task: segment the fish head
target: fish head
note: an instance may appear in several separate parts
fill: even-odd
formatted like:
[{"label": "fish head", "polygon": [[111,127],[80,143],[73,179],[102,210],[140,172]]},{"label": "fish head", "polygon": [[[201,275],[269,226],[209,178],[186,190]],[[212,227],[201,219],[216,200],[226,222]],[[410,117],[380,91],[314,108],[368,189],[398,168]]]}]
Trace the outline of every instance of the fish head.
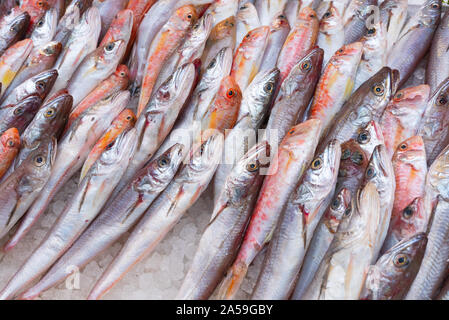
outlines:
[{"label": "fish head", "polygon": [[338,9],[331,3],[328,10],[324,13],[319,25],[320,32],[327,32],[337,30],[341,30],[342,32],[343,26],[343,22],[342,17],[338,11]]},{"label": "fish head", "polygon": [[298,14],[298,15],[295,27],[297,27],[303,24],[306,25],[314,25],[318,26],[319,22],[319,20],[316,13],[311,7],[307,6],[306,6],[302,8],[301,8]]},{"label": "fish head", "polygon": [[216,104],[217,110],[213,110],[213,112],[226,112],[232,109],[235,109],[239,107],[242,99],[242,93],[239,86],[235,80],[232,76],[227,76],[222,79],[216,98]]},{"label": "fish head", "polygon": [[292,127],[287,133],[283,139],[281,143],[279,148],[279,152],[285,151],[292,156],[298,152],[303,153],[303,146],[309,144],[313,145],[318,138],[321,127],[321,121],[318,119],[310,119],[306,121]]},{"label": "fish head", "polygon": [[290,29],[290,26],[287,18],[284,14],[280,14],[272,21],[271,26],[271,31],[272,33],[278,30],[285,29]]},{"label": "fish head", "polygon": [[194,24],[190,32],[190,34],[188,38],[190,42],[194,45],[200,43],[204,43],[207,39],[212,29],[213,21],[213,16],[210,14],[205,14]]},{"label": "fish head", "polygon": [[375,147],[368,165],[365,172],[364,183],[365,184],[371,181],[374,182],[380,194],[394,193],[394,189],[395,187],[394,183],[395,179],[391,159],[386,150],[386,146],[382,144]]},{"label": "fish head", "polygon": [[0,142],[2,147],[2,150],[19,150],[20,146],[20,138],[19,131],[15,128],[10,128],[3,133],[0,138]]},{"label": "fish head", "polygon": [[395,235],[397,235],[399,239],[409,238],[409,237],[414,235],[418,232],[426,231],[427,226],[428,222],[428,215],[425,210],[424,203],[424,199],[421,197],[417,197],[410,202],[397,216],[392,216],[391,225],[391,229]]},{"label": "fish head", "polygon": [[395,153],[393,156],[393,161],[398,161],[412,165],[415,169],[419,169],[421,164],[424,164],[424,168],[420,167],[423,169],[427,169],[425,147],[423,139],[421,136],[413,136],[399,144],[399,145],[396,149]]},{"label": "fish head", "polygon": [[36,94],[32,94],[18,102],[12,109],[12,112],[15,118],[20,118],[25,115],[27,115],[34,114],[40,106],[42,99]]},{"label": "fish head", "polygon": [[45,97],[49,92],[52,88],[58,76],[58,71],[55,69],[50,69],[52,70],[47,70],[37,75],[30,79],[35,89],[35,91],[43,100]]},{"label": "fish head", "polygon": [[62,89],[56,93],[50,98],[46,104],[41,107],[33,120],[34,123],[39,123],[39,127],[50,128],[60,127],[61,129],[67,120],[73,104],[73,97],[68,93],[66,89]]},{"label": "fish head", "polygon": [[441,0],[427,0],[420,9],[419,14],[419,22],[425,26],[428,26],[436,24],[439,20],[441,15],[442,5],[442,4]]},{"label": "fish head", "polygon": [[426,187],[431,189],[443,196],[444,199],[449,199],[449,146],[446,146],[444,150],[439,154],[430,167],[427,175],[426,182]]},{"label": "fish head", "polygon": [[237,15],[237,19],[242,20],[240,21],[250,18],[254,17],[258,15],[257,9],[255,8],[254,4],[250,3],[251,2],[246,2],[238,8]]},{"label": "fish head", "polygon": [[52,41],[42,47],[39,51],[40,58],[37,59],[46,58],[53,58],[55,59],[60,53],[62,49],[62,45],[60,42]]},{"label": "fish head", "polygon": [[41,184],[43,180],[45,184],[46,178],[50,173],[51,169],[54,165],[57,151],[57,141],[55,137],[51,137],[46,139],[39,144],[38,148],[32,151],[27,158],[23,161],[22,165],[27,168],[26,172],[28,172],[28,177],[22,181],[22,183]]},{"label": "fish head", "polygon": [[211,60],[209,64],[204,71],[203,78],[206,83],[215,83],[218,79],[222,79],[224,75],[228,75],[231,68],[233,58],[231,48],[225,47],[220,50],[215,57]]},{"label": "fish head", "polygon": [[28,12],[18,7],[13,7],[6,16],[4,16],[2,20],[0,20],[0,28],[8,28],[6,32],[6,39],[13,39],[18,36],[19,37],[25,33],[30,22],[30,16]]},{"label": "fish head", "polygon": [[183,28],[183,26],[187,26],[192,25],[196,22],[198,18],[198,14],[195,8],[195,6],[189,4],[178,8],[172,17],[173,20],[174,18],[174,24],[178,27]]},{"label": "fish head", "polygon": [[357,177],[363,178],[364,171],[369,161],[369,156],[365,153],[356,140],[349,140],[341,145],[342,152],[340,166],[338,175],[340,178]]},{"label": "fish head", "polygon": [[251,48],[260,47],[262,44],[267,42],[270,31],[270,28],[267,26],[263,26],[256,28],[248,32],[243,39],[240,45],[240,49],[247,48]]},{"label": "fish head", "polygon": [[98,59],[103,65],[108,65],[115,62],[120,59],[123,55],[125,51],[126,47],[125,41],[123,40],[114,40],[105,44],[104,46],[97,49]]},{"label": "fish head", "polygon": [[365,153],[369,158],[377,145],[384,144],[384,139],[381,127],[376,121],[372,120],[361,130],[358,133],[356,140],[360,147]]},{"label": "fish head", "polygon": [[431,109],[432,108],[437,110],[441,110],[445,112],[449,106],[449,77],[448,77],[441,83],[432,95],[429,100],[428,104],[427,109]]},{"label": "fish head", "polygon": [[430,91],[430,87],[424,83],[423,85],[419,85],[414,87],[409,87],[399,90],[394,96],[391,101],[391,103],[396,104],[403,104],[409,106],[413,106],[415,105],[420,106],[427,103],[429,97]]},{"label": "fish head", "polygon": [[47,11],[36,23],[33,31],[31,37],[33,39],[46,39],[51,36],[55,33],[58,21],[58,14],[57,9],[53,8]]},{"label": "fish head", "polygon": [[216,130],[210,129],[203,132],[203,142],[192,149],[192,154],[187,165],[187,169],[189,173],[187,176],[189,177],[193,177],[197,176],[197,173],[209,171],[210,170],[217,166],[221,158],[224,140],[223,134]]},{"label": "fish head", "polygon": [[219,22],[212,30],[210,34],[209,39],[213,41],[221,40],[228,37],[232,37],[235,38],[236,32],[236,18],[233,14],[233,16],[227,18]]},{"label": "fish head", "polygon": [[334,197],[331,202],[324,215],[323,221],[328,228],[331,233],[336,233],[339,226],[342,221],[349,218],[351,214],[352,210],[352,198],[351,193],[347,188],[342,188]]},{"label": "fish head", "polygon": [[134,125],[137,119],[136,115],[134,113],[131,109],[124,109],[117,117],[114,121],[113,124],[114,125],[119,129],[124,128],[122,127],[128,128],[132,128]]},{"label": "fish head", "polygon": [[355,43],[346,44],[336,51],[329,61],[329,62],[336,66],[352,66],[352,61],[359,61],[362,53],[363,45],[361,42],[353,42]]}]

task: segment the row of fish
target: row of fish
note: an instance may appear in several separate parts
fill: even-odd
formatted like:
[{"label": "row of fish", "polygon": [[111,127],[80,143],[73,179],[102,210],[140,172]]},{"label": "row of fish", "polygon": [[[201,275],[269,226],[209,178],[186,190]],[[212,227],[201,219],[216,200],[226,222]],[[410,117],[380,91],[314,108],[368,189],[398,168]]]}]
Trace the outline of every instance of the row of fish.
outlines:
[{"label": "row of fish", "polygon": [[[264,261],[250,299],[449,299],[449,224],[449,109],[449,62],[447,52],[449,13],[444,13],[441,0],[428,0],[411,15],[407,0],[278,1],[196,0],[29,1],[2,1],[0,17],[0,237],[6,240],[3,250],[7,255],[29,232],[67,181],[80,175],[78,186],[49,232],[0,293],[0,299],[32,299],[69,277],[129,232],[126,242],[91,290],[88,299],[100,299],[135,265],[148,256],[210,185],[214,193],[214,208],[176,299],[234,299],[253,260],[265,250]],[[418,84],[414,79],[420,65],[426,66],[425,79]]]}]

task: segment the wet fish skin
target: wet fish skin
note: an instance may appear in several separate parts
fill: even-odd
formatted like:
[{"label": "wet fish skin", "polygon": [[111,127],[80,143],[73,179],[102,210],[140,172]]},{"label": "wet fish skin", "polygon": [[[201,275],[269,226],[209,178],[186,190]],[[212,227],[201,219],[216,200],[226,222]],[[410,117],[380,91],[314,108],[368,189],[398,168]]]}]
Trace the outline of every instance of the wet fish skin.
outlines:
[{"label": "wet fish skin", "polygon": [[31,228],[45,210],[56,193],[62,187],[65,182],[69,180],[76,171],[80,169],[91,148],[102,134],[109,126],[112,121],[125,107],[129,100],[129,92],[122,91],[100,102],[88,110],[80,117],[73,124],[61,139],[59,144],[58,151],[54,164],[50,178],[47,182],[36,200],[30,208],[13,237],[5,244],[4,251],[12,250]]},{"label": "wet fish skin", "polygon": [[282,47],[285,42],[290,31],[290,26],[287,19],[285,15],[281,14],[272,21],[270,25],[270,32],[266,49],[259,70],[264,71],[269,70],[277,65],[277,61],[281,51]]},{"label": "wet fish skin", "polygon": [[426,83],[429,84],[431,93],[434,93],[439,86],[449,75],[449,64],[446,62],[449,57],[447,50],[447,44],[449,40],[449,14],[446,12],[442,18],[437,28],[433,37],[431,46],[429,51],[429,55],[428,62],[426,70]]},{"label": "wet fish skin", "polygon": [[43,291],[55,285],[71,274],[66,267],[76,265],[81,268],[116,241],[137,222],[151,204],[172,180],[182,162],[184,152],[182,144],[175,144],[159,157],[154,159],[139,172],[131,183],[127,185],[113,201],[104,209],[100,212],[98,216],[53,266],[38,283],[21,295],[21,299],[33,299]]},{"label": "wet fish skin", "polygon": [[427,169],[426,157],[424,143],[420,136],[413,136],[399,145],[392,159],[395,176],[396,185],[393,208],[389,230],[383,246],[382,252],[386,251],[395,245],[396,243],[417,233],[426,231],[430,216],[424,209],[423,199],[425,190],[425,184]]},{"label": "wet fish skin", "polygon": [[407,18],[408,0],[387,0],[382,2],[379,6],[380,14],[380,21],[382,25],[386,27],[387,47],[387,52],[389,52],[398,38],[402,28]]},{"label": "wet fish skin", "polygon": [[5,52],[0,58],[0,82],[2,86],[0,93],[0,99],[12,81],[32,50],[33,44],[31,39],[26,39],[16,43],[8,48]]},{"label": "wet fish skin", "polygon": [[418,272],[425,251],[427,240],[425,233],[418,233],[399,242],[379,258],[375,265],[371,266],[367,274],[365,286],[361,295],[360,299],[365,300],[399,300],[403,298]]},{"label": "wet fish skin", "polygon": [[30,18],[27,28],[27,34],[30,34],[32,31],[34,26],[45,13],[50,8],[54,1],[52,0],[44,0],[40,1],[30,0],[21,0],[20,7],[23,11],[25,11],[29,14]]},{"label": "wet fish skin", "polygon": [[259,15],[261,25],[269,25],[275,16],[283,12],[287,2],[287,0],[255,0],[255,6]]},{"label": "wet fish skin", "polygon": [[334,191],[341,154],[340,143],[335,140],[329,143],[321,154],[317,155],[311,163],[287,202],[280,217],[276,228],[273,233],[273,237],[269,244],[261,270],[251,297],[254,300],[288,299],[294,289],[295,281],[301,268],[305,253],[309,246],[316,227],[326,208],[326,198]]},{"label": "wet fish skin", "polygon": [[370,22],[375,20],[375,16],[373,14],[374,8],[372,7],[377,6],[377,0],[351,0],[347,6],[345,10],[343,18],[344,26],[344,31],[345,39],[344,44],[352,43],[359,40],[362,35],[366,32],[367,26]]},{"label": "wet fish skin", "polygon": [[261,26],[260,19],[259,21],[258,13],[255,7],[252,3],[245,3],[239,7],[236,16],[236,23],[237,21],[236,30],[236,46],[238,47],[248,32]]},{"label": "wet fish skin", "polygon": [[[388,66],[399,71],[400,79],[399,85],[401,86],[407,80],[430,47],[435,29],[436,29],[440,19],[441,9],[441,0],[427,0],[418,11],[414,17],[411,17],[402,30],[398,39],[391,50],[386,61]],[[408,54],[412,52],[414,54]]]},{"label": "wet fish skin", "polygon": [[317,45],[324,50],[324,54],[323,65],[326,66],[328,62],[335,52],[344,45],[344,40],[343,19],[342,15],[334,5],[332,1],[328,9],[324,14],[319,23],[319,32],[317,38]]},{"label": "wet fish skin", "polygon": [[130,0],[125,8],[132,11],[133,15],[133,23],[130,40],[129,40],[127,52],[130,52],[136,38],[139,27],[146,14],[157,1],[155,0]]},{"label": "wet fish skin", "polygon": [[58,21],[58,13],[56,9],[53,8],[46,11],[44,15],[38,20],[34,27],[34,29],[30,37],[33,42],[33,49],[31,55],[30,53],[30,58],[34,57],[42,47],[43,47],[49,42],[53,40],[55,34]]},{"label": "wet fish skin", "polygon": [[88,299],[99,299],[113,286],[136,264],[149,254],[155,247],[175,225],[186,211],[191,207],[207,187],[220,160],[223,143],[223,138],[220,133],[210,134],[206,141],[192,150],[193,155],[190,161],[182,166],[179,172],[172,181],[153,203],[144,216],[135,227],[129,238],[90,293]]},{"label": "wet fish skin", "polygon": [[444,286],[441,290],[437,298],[439,300],[449,300],[449,287],[447,279]]},{"label": "wet fish skin", "polygon": [[15,127],[19,131],[20,135],[25,129],[31,121],[38,110],[40,106],[42,101],[38,95],[34,94],[27,97],[20,101],[14,105],[10,105],[0,108],[0,135],[10,128]]},{"label": "wet fish skin", "polygon": [[385,141],[385,144],[388,154],[392,156],[401,142],[417,134],[422,117],[426,109],[429,96],[429,85],[420,85],[415,87],[408,87],[397,92],[395,96],[391,99],[384,112],[380,120],[380,124],[382,128],[383,136],[388,137]]},{"label": "wet fish skin", "polygon": [[0,190],[4,191],[0,195],[1,210],[0,208],[0,220],[1,225],[0,238],[3,238],[7,233],[25,213],[39,194],[49,177],[53,166],[56,153],[57,140],[53,138],[41,144],[39,148],[33,151],[28,158],[5,179],[0,185]]},{"label": "wet fish skin", "polygon": [[0,137],[0,178],[2,178],[9,168],[13,162],[19,151],[21,146],[19,131],[14,127],[5,131]]},{"label": "wet fish skin", "polygon": [[350,218],[351,208],[351,201],[352,197],[351,193],[348,189],[342,188],[335,196],[323,215],[322,219],[317,226],[309,246],[306,252],[300,272],[298,276],[294,290],[290,299],[293,300],[300,300],[305,293],[319,267],[321,262],[332,242],[340,224],[346,219]]},{"label": "wet fish skin", "polygon": [[117,13],[121,10],[125,9],[127,2],[120,0],[111,0],[107,1],[101,0],[92,0],[92,6],[97,7],[100,13],[101,19],[101,31],[100,38],[103,38]]},{"label": "wet fish skin", "polygon": [[447,274],[449,259],[449,209],[449,204],[442,196],[438,196],[437,203],[435,206],[431,225],[428,232],[428,242],[421,265],[417,275],[404,300],[429,300],[435,298]]},{"label": "wet fish skin", "polygon": [[30,15],[25,11],[17,7],[10,9],[10,13],[0,18],[0,56],[12,45],[19,40],[25,35],[27,29],[30,22]]},{"label": "wet fish skin", "polygon": [[261,250],[270,240],[272,234],[285,203],[312,159],[318,140],[317,134],[320,129],[320,120],[310,120],[295,126],[289,132],[283,140],[277,151],[277,157],[272,161],[265,178],[254,209],[241,246],[238,254],[232,265],[229,269],[219,288],[219,299],[232,299],[237,292],[246,274],[250,264]]},{"label": "wet fish skin", "polygon": [[71,77],[67,88],[69,92],[74,98],[73,105],[76,106],[100,83],[111,75],[116,69],[119,63],[119,58],[125,50],[126,48],[125,44],[123,40],[119,40],[114,42],[109,43],[104,46],[100,47],[85,57]]},{"label": "wet fish skin", "polygon": [[[110,42],[113,42],[119,40],[124,40],[124,45],[128,48],[129,43],[131,36],[133,26],[134,18],[133,11],[128,9],[124,9],[119,11],[115,16],[100,43],[100,47]],[[125,57],[126,49],[118,60],[121,61]]]},{"label": "wet fish skin", "polygon": [[177,295],[177,299],[208,299],[221,280],[226,270],[230,265],[237,252],[243,236],[264,177],[262,169],[269,167],[269,145],[265,140],[250,149],[236,164],[224,182],[223,190],[215,204],[211,219],[202,236],[189,270]]},{"label": "wet fish skin", "polygon": [[80,19],[87,8],[91,6],[93,0],[84,1],[86,0],[73,0],[67,6],[63,16],[58,23],[56,33],[54,37],[54,41],[58,41],[64,46],[65,46],[72,31],[75,26],[79,23]]},{"label": "wet fish skin", "polygon": [[[301,1],[299,0],[288,0],[284,8],[284,13],[287,18],[290,25],[292,27],[295,23],[299,14],[299,12],[301,8]],[[318,16],[319,20],[322,17]]]},{"label": "wet fish skin", "polygon": [[[236,16],[238,8],[239,0],[216,0],[218,1],[213,1],[204,14],[210,14],[214,17],[213,26],[214,27],[222,21],[229,18],[229,17]],[[189,2],[190,0],[184,1]]]},{"label": "wet fish skin", "polygon": [[273,107],[271,110],[266,128],[267,139],[271,144],[276,145],[280,143],[291,127],[295,125],[302,118],[313,95],[317,83],[320,76],[323,57],[323,50],[319,48],[313,48],[292,68],[287,78],[283,81],[278,93]]}]

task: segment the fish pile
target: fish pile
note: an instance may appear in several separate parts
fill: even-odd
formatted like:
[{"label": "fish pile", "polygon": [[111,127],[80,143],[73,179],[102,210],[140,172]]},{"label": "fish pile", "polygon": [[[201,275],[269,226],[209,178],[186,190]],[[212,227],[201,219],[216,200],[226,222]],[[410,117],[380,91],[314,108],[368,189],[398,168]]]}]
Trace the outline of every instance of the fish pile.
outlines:
[{"label": "fish pile", "polygon": [[[86,298],[99,300],[142,260],[148,257],[210,186],[213,190],[213,208],[176,299],[235,299],[255,259],[265,254],[250,298],[256,300],[348,300],[449,299],[449,12],[440,0],[427,0],[411,15],[407,0],[254,0],[75,0],[9,1],[0,2],[0,235],[4,259],[36,225],[58,193],[73,179],[79,181],[65,201],[63,210],[41,242],[0,291],[0,299],[33,299],[69,278],[110,247],[126,239]],[[421,64],[426,68],[420,84],[412,81]]]}]

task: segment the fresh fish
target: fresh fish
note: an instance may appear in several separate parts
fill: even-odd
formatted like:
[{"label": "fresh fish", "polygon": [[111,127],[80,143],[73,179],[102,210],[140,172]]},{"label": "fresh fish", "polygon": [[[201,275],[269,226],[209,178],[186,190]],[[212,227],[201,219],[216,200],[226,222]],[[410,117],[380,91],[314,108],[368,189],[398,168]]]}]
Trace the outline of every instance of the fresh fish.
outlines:
[{"label": "fresh fish", "polygon": [[15,7],[19,5],[18,1],[16,0],[4,0],[0,2],[0,18],[5,15],[6,15],[8,11]]},{"label": "fresh fish", "polygon": [[442,300],[449,300],[449,280],[446,280],[444,287],[442,288],[438,297],[437,298],[437,299]]},{"label": "fresh fish", "polygon": [[446,276],[449,265],[449,204],[442,196],[438,196],[437,203],[434,210],[432,221],[428,234],[428,241],[424,256],[418,273],[405,298],[407,300],[429,300],[435,298]]},{"label": "fresh fish", "polygon": [[446,11],[439,24],[437,28],[433,37],[432,44],[430,50],[426,72],[426,83],[429,84],[431,92],[434,93],[439,86],[449,75],[449,65],[447,62],[449,58],[448,50],[449,34],[449,13]]},{"label": "fresh fish", "polygon": [[364,300],[398,300],[402,299],[410,287],[417,274],[425,251],[427,240],[425,233],[418,233],[408,238],[403,239],[379,258],[375,265],[371,266],[368,271],[364,289],[360,298]]},{"label": "fresh fish", "polygon": [[56,153],[56,139],[54,138],[41,144],[37,149],[33,151],[25,161],[18,167],[0,184],[0,188],[3,192],[0,193],[0,226],[1,224],[0,238],[3,238],[8,232],[25,213],[32,204],[39,194],[49,177],[53,166]]},{"label": "fresh fish", "polygon": [[[64,15],[59,21],[57,26],[56,33],[53,40],[59,42],[64,46],[65,46],[70,36],[73,29],[80,21],[82,15],[80,7],[74,4],[74,3],[78,2],[75,0],[67,7]],[[78,1],[79,3],[84,1]]]},{"label": "fresh fish", "polygon": [[53,87],[52,92],[53,93],[65,88],[69,85],[69,81],[79,65],[81,64],[84,58],[96,49],[101,27],[101,19],[98,10],[94,7],[87,9],[82,17],[80,23],[74,27],[66,44],[54,66],[59,75]]},{"label": "fresh fish", "polygon": [[103,38],[109,28],[117,13],[125,8],[127,4],[127,1],[119,0],[92,0],[92,6],[97,7],[100,13],[101,19],[101,31],[100,38]]},{"label": "fresh fish", "polygon": [[90,152],[82,168],[80,176],[80,183],[88,173],[91,168],[104,151],[110,147],[122,133],[127,131],[134,127],[136,117],[133,112],[129,109],[125,109],[118,115],[116,119],[112,122],[110,127],[97,142]]},{"label": "fresh fish", "polygon": [[30,20],[30,15],[25,11],[17,7],[10,9],[10,13],[0,18],[0,56],[12,45],[23,38],[27,30]]},{"label": "fresh fish", "polygon": [[236,51],[234,55],[233,65],[231,71],[231,75],[235,80],[243,92],[251,82],[259,70],[266,47],[268,43],[268,39],[270,30],[269,26],[262,26],[250,31],[245,37]]},{"label": "fresh fish", "polygon": [[428,165],[431,165],[438,155],[449,142],[449,114],[448,110],[449,102],[449,77],[444,80],[430,97],[424,110],[424,114],[419,125],[418,134],[422,136],[425,144]]},{"label": "fresh fish", "polygon": [[116,94],[107,99],[101,101],[89,109],[73,123],[71,127],[61,139],[50,179],[46,183],[36,200],[27,212],[15,234],[9,240],[4,249],[6,251],[13,249],[18,242],[24,237],[46,209],[56,193],[82,166],[89,152],[96,142],[110,125],[112,121],[125,107],[129,100],[129,92],[125,91]]},{"label": "fresh fish", "polygon": [[417,134],[422,117],[426,109],[429,96],[429,85],[420,85],[415,87],[408,87],[397,92],[395,96],[391,99],[384,112],[380,120],[380,123],[384,137],[387,137],[385,144],[388,154],[392,156],[401,142]]},{"label": "fresh fish", "polygon": [[123,173],[136,145],[136,130],[132,129],[121,134],[110,148],[106,149],[94,164],[89,172],[80,184],[74,195],[67,203],[62,213],[41,243],[10,280],[0,294],[0,300],[11,299],[27,286],[36,278],[43,274],[71,245],[88,226],[102,208]]},{"label": "fresh fish", "polygon": [[345,39],[344,44],[352,43],[359,40],[366,31],[370,28],[372,23],[376,21],[377,0],[351,0],[347,6],[344,13],[343,18]]},{"label": "fresh fish", "polygon": [[319,22],[313,9],[306,7],[300,11],[297,21],[293,26],[282,48],[278,58],[277,65],[281,72],[280,85],[281,85],[290,72],[293,67],[315,46],[318,36]]},{"label": "fresh fish", "polygon": [[49,42],[53,40],[55,34],[58,21],[58,13],[56,9],[52,8],[52,9],[46,11],[44,15],[38,20],[30,37],[33,42],[33,49],[28,60],[32,59],[34,57],[39,54],[39,50],[46,46]]},{"label": "fresh fish", "polygon": [[21,10],[28,12],[30,19],[26,30],[29,35],[31,33],[35,25],[45,13],[46,11],[50,9],[54,1],[52,0],[21,0],[20,7]]},{"label": "fresh fish", "polygon": [[332,2],[328,10],[324,14],[319,24],[319,31],[317,39],[317,45],[324,50],[324,54],[323,65],[326,66],[328,62],[337,50],[344,45],[344,38],[343,21],[342,16]]},{"label": "fresh fish", "polygon": [[182,7],[175,11],[166,24],[164,25],[155,38],[152,43],[148,54],[140,95],[137,112],[137,116],[139,117],[146,107],[152,95],[153,90],[156,83],[157,78],[164,64],[167,60],[174,52],[186,35],[191,26],[194,24],[197,18],[197,13],[193,5],[188,5]]},{"label": "fresh fish", "polygon": [[0,82],[2,86],[0,93],[0,99],[2,95],[6,90],[20,69],[30,53],[33,47],[32,40],[28,39],[20,41],[8,48],[2,56],[0,56]]},{"label": "fresh fish", "polygon": [[275,17],[283,12],[287,2],[287,0],[255,0],[255,6],[259,15],[261,25],[268,25],[272,22]]},{"label": "fresh fish", "polygon": [[67,89],[74,98],[73,105],[76,106],[99,84],[113,73],[116,69],[119,63],[119,59],[125,50],[126,48],[125,44],[123,40],[117,40],[119,41],[111,42],[98,48],[84,58],[75,71],[69,81]]},{"label": "fresh fish", "polygon": [[238,47],[242,41],[245,36],[252,30],[257,28],[261,26],[261,23],[259,19],[257,11],[255,7],[252,3],[245,3],[244,5],[240,6],[237,12],[236,19],[237,24],[236,27],[236,46]]},{"label": "fresh fish", "polygon": [[20,149],[20,144],[21,146],[20,140],[19,131],[14,127],[5,131],[0,137],[0,178],[2,178],[12,164]]},{"label": "fresh fish", "polygon": [[31,299],[35,297],[41,292],[53,286],[71,274],[68,266],[78,265],[80,269],[101,252],[115,242],[134,225],[156,198],[172,180],[178,169],[183,159],[182,145],[176,143],[160,157],[152,161],[141,170],[130,184],[126,186],[114,200],[106,207],[73,244],[51,268],[39,282],[20,297],[24,299]]},{"label": "fresh fish", "polygon": [[425,182],[427,171],[426,157],[424,143],[420,136],[413,136],[399,145],[392,159],[396,183],[393,208],[389,230],[383,246],[383,252],[387,251],[398,242],[417,233],[426,231],[428,222],[430,217],[424,209],[422,198],[423,198],[425,190]]},{"label": "fresh fish", "polygon": [[285,204],[311,161],[318,142],[318,135],[320,128],[320,120],[310,120],[293,127],[282,141],[277,152],[270,165],[259,194],[257,202],[246,231],[245,236],[236,259],[228,270],[224,279],[219,288],[219,299],[232,299],[237,292],[247,272],[249,266],[257,255],[270,240],[279,217]]},{"label": "fresh fish", "polygon": [[148,255],[174,226],[188,209],[193,205],[207,187],[221,158],[223,139],[221,134],[217,133],[211,135],[202,145],[192,150],[193,154],[191,161],[183,165],[172,181],[153,203],[144,216],[136,226],[121,250],[95,285],[89,295],[88,299],[99,299],[108,291],[136,264]]},{"label": "fresh fish", "polygon": [[37,94],[43,101],[51,89],[59,73],[55,70],[47,70],[25,81],[21,84],[16,87],[8,96],[4,95],[1,102],[0,109],[7,105],[12,105],[16,104],[23,99],[30,95]]},{"label": "fresh fish", "polygon": [[[343,46],[333,55],[324,69],[317,85],[312,104],[310,108],[309,119],[318,119],[322,121],[322,136],[326,135],[334,121],[337,114],[342,108],[350,96],[352,92],[357,69],[361,59],[362,49],[362,45],[359,41],[351,44]],[[341,140],[343,143],[345,140]]]},{"label": "fresh fish", "polygon": [[136,38],[139,27],[146,14],[157,1],[155,0],[130,0],[126,8],[132,11],[133,15],[133,24],[130,39],[128,45],[128,50],[129,52]]},{"label": "fresh fish", "polygon": [[297,279],[295,288],[291,298],[293,300],[300,300],[305,293],[319,267],[321,262],[332,242],[340,224],[341,223],[350,217],[351,209],[351,202],[352,196],[350,191],[344,188],[340,192],[336,194],[330,205],[326,210],[321,220],[317,226],[305,255],[301,269]]},{"label": "fresh fish", "polygon": [[430,47],[435,29],[436,29],[440,19],[441,9],[441,0],[427,0],[418,11],[414,17],[411,17],[402,30],[398,39],[391,50],[386,61],[388,66],[399,71],[400,79],[399,87],[407,80]]},{"label": "fresh fish", "polygon": [[375,184],[370,181],[364,188],[359,191],[355,200],[351,206],[352,210],[350,218],[345,220],[341,223],[328,251],[323,259],[317,272],[307,291],[303,297],[304,300],[311,300],[315,299],[324,300],[358,300],[363,288],[367,269],[371,263],[374,255],[374,244],[376,240],[378,227],[378,223],[381,214],[380,209],[380,202],[378,193]]},{"label": "fresh fish", "polygon": [[287,77],[283,82],[280,88],[275,102],[270,114],[266,129],[267,139],[271,144],[278,146],[291,127],[295,125],[302,118],[313,95],[317,83],[321,73],[322,62],[323,58],[323,50],[319,48],[314,48],[309,51],[290,71]]},{"label": "fresh fish", "polygon": [[270,150],[268,142],[264,141],[253,147],[239,160],[226,179],[223,187],[223,191],[215,204],[211,219],[203,234],[189,270],[177,295],[177,299],[208,299],[220,281],[238,251],[239,246],[243,238],[246,226],[248,222],[264,177],[263,169],[268,167],[269,155]]},{"label": "fresh fish", "polygon": [[288,20],[288,22],[290,26],[294,26],[298,17],[301,7],[301,0],[288,0],[284,8],[284,13]]},{"label": "fresh fish", "polygon": [[407,16],[408,2],[407,0],[385,0],[379,5],[380,23],[385,27],[387,42],[387,52],[389,52],[397,40],[406,20]]},{"label": "fresh fish", "polygon": [[301,267],[305,253],[308,248],[316,227],[326,208],[326,198],[334,191],[341,154],[340,143],[336,140],[330,142],[323,151],[312,161],[298,185],[285,205],[276,228],[273,233],[273,237],[269,244],[261,270],[251,297],[252,300],[288,299],[294,288],[295,282]]},{"label": "fresh fish", "polygon": [[10,128],[15,127],[19,131],[20,135],[25,129],[31,121],[38,110],[41,104],[42,100],[36,93],[25,98],[14,105],[8,105],[0,108],[0,135]]},{"label": "fresh fish", "polygon": [[[217,0],[215,1],[207,1],[212,3],[206,11],[205,14],[211,14],[213,17],[213,28],[222,21],[231,17],[236,16],[238,8],[238,0]],[[184,2],[189,2],[189,0]]]},{"label": "fresh fish", "polygon": [[264,71],[269,70],[276,67],[278,58],[281,51],[282,47],[285,42],[290,31],[290,26],[287,19],[284,15],[278,15],[272,22],[270,26],[270,32],[266,49],[265,50],[260,67],[260,71]]}]

